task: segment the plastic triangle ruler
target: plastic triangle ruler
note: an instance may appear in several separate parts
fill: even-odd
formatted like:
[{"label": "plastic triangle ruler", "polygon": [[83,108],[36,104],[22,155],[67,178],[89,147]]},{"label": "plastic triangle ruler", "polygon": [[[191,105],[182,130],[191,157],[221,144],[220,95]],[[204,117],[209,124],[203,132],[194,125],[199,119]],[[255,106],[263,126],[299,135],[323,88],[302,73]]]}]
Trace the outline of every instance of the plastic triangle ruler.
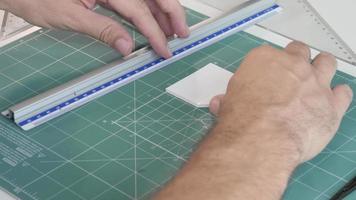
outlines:
[{"label": "plastic triangle ruler", "polygon": [[[320,15],[316,10],[309,2],[308,0],[278,0],[277,3],[283,8],[283,12],[280,14],[267,19],[257,25],[274,32],[292,40],[298,40],[306,43],[315,49],[332,53],[340,59],[349,63],[356,65],[356,55],[349,46]],[[195,1],[200,2],[221,12],[226,12],[231,7],[245,0],[220,0],[218,4],[216,0],[197,0]]]},{"label": "plastic triangle ruler", "polygon": [[33,26],[24,20],[6,11],[0,10],[0,47],[4,46],[23,37],[32,33],[40,29],[41,28]]},{"label": "plastic triangle ruler", "polygon": [[260,23],[259,24],[267,29],[278,33],[289,38],[302,41],[321,51],[326,51],[332,53],[340,59],[350,63],[356,65],[356,55],[347,44],[319,14],[307,0],[279,0],[278,3],[283,8],[283,12],[279,15],[266,20]]}]

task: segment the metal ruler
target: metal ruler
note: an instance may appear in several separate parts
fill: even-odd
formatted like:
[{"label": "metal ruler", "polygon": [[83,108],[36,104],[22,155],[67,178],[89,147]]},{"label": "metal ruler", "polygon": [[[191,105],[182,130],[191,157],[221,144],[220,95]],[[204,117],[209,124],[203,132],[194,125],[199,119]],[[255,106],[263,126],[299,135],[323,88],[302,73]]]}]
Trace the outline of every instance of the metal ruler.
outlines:
[{"label": "metal ruler", "polygon": [[45,93],[11,107],[2,113],[2,114],[11,119],[24,130],[29,130],[50,120],[114,90],[137,79],[164,67],[184,57],[240,31],[260,21],[265,18],[278,12],[282,8],[273,0],[250,0],[238,6],[234,9],[219,17],[205,21],[205,22],[194,27],[189,38],[184,39],[178,38],[171,40],[168,44],[173,53],[173,57],[169,59],[165,59],[156,55],[152,50],[146,49],[139,51],[124,59],[116,62],[78,78],[68,83],[53,89]]}]

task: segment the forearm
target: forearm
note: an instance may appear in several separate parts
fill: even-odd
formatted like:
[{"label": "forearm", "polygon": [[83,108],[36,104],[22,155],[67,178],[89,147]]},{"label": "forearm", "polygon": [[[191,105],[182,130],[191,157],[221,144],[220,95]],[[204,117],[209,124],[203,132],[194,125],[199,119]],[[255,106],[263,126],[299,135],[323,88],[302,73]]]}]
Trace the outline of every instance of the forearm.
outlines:
[{"label": "forearm", "polygon": [[226,200],[233,199],[252,199],[275,200],[280,199],[287,185],[290,176],[298,162],[298,157],[288,145],[283,143],[283,139],[279,140],[276,134],[285,134],[282,129],[270,125],[256,124],[247,128],[235,127],[233,123],[226,122],[229,124],[219,124],[214,128],[209,136],[201,145],[188,163],[171,183],[157,195],[156,199],[160,200],[169,199],[189,200],[202,199],[209,200],[222,199]]}]

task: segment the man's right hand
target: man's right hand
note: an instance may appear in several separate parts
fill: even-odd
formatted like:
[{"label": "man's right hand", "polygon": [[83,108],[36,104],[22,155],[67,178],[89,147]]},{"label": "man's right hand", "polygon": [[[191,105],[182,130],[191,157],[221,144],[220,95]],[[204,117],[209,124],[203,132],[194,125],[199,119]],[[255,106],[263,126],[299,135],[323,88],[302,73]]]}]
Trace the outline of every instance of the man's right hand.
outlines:
[{"label": "man's right hand", "polygon": [[252,51],[247,57],[235,74],[231,80],[226,95],[222,95],[215,98],[211,101],[211,111],[216,114],[221,118],[221,122],[225,123],[224,120],[235,121],[233,124],[240,124],[240,126],[245,127],[259,120],[267,121],[268,127],[273,126],[279,127],[284,130],[283,135],[276,133],[273,137],[277,140],[281,140],[281,149],[284,144],[294,147],[294,153],[298,154],[300,162],[306,161],[312,158],[322,151],[334,136],[346,111],[352,100],[353,93],[350,87],[346,85],[340,85],[330,89],[331,82],[336,72],[337,61],[332,55],[325,53],[320,54],[313,60],[311,60],[310,49],[305,45],[299,42],[293,42],[287,46],[285,50],[278,50],[269,46],[262,46]]},{"label": "man's right hand", "polygon": [[167,41],[166,36],[170,36],[176,34],[180,37],[187,37],[189,34],[189,29],[187,25],[184,11],[178,0],[0,0],[0,7],[9,11],[23,18],[34,25],[50,28],[56,28],[75,31],[87,34],[104,42],[116,49],[124,55],[128,55],[133,49],[133,41],[130,35],[119,23],[108,17],[96,13],[92,11],[97,3],[113,10],[137,26],[143,35],[147,37],[153,48],[158,54],[166,58],[170,57],[171,53],[167,47]]},{"label": "man's right hand", "polygon": [[294,170],[299,164],[316,156],[330,141],[335,134],[344,115],[351,102],[353,94],[349,86],[345,85],[340,85],[334,88],[330,88],[331,81],[336,71],[336,61],[334,57],[325,53],[318,55],[312,62],[309,48],[304,44],[297,42],[292,42],[283,51],[267,46],[262,46],[250,52],[230,81],[226,95],[218,97],[212,100],[211,105],[212,112],[217,114],[218,118],[216,125],[202,142],[180,173],[161,191],[157,194],[156,199],[175,199],[179,200],[202,199],[208,200],[219,199],[258,199],[271,200],[280,199]]}]

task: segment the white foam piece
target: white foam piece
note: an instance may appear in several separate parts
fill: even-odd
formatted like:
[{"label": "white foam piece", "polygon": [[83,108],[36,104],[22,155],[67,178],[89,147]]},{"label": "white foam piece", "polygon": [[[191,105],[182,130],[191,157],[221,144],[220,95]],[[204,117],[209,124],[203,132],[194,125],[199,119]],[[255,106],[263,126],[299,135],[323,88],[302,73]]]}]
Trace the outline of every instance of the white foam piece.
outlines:
[{"label": "white foam piece", "polygon": [[213,64],[209,64],[194,73],[165,89],[168,93],[173,95],[195,106],[200,108],[204,107],[208,107],[211,100],[214,96],[227,93],[226,92],[229,80],[232,78],[233,73],[218,66]]}]

